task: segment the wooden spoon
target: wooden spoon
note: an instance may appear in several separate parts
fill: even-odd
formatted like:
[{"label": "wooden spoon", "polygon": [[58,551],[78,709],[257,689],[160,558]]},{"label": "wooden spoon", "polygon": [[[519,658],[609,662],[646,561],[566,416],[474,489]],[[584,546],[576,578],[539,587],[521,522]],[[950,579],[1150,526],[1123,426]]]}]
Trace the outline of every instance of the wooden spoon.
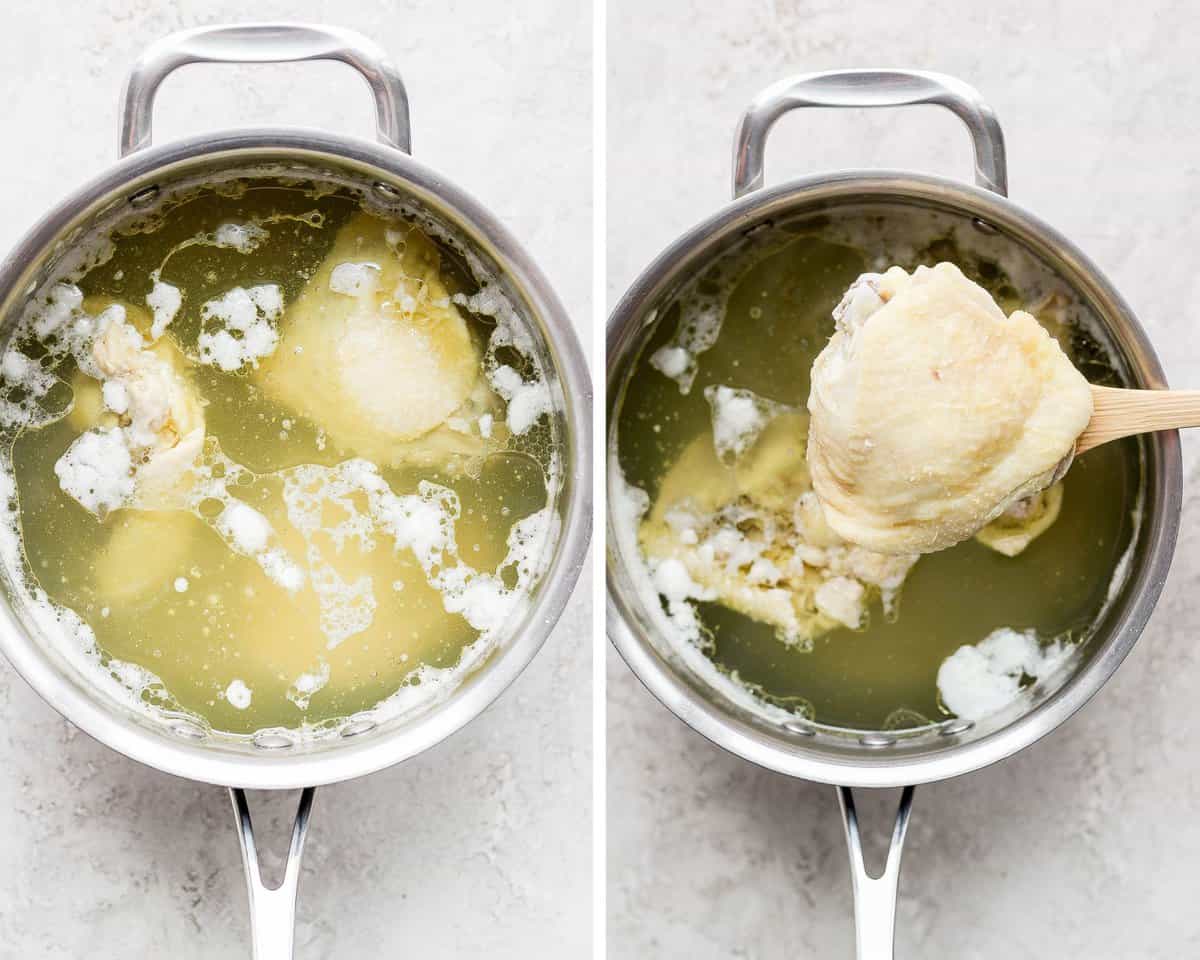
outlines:
[{"label": "wooden spoon", "polygon": [[1150,390],[1123,389],[1091,385],[1094,407],[1092,418],[1076,442],[1075,455],[1112,440],[1146,432],[1200,426],[1200,391]]}]

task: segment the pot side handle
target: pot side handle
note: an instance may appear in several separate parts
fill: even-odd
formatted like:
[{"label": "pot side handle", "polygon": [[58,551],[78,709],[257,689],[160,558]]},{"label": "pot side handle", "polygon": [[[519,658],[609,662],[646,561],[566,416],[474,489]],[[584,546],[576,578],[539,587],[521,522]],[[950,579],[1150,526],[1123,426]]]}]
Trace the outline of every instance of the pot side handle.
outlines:
[{"label": "pot side handle", "polygon": [[293,825],[292,835],[282,880],[277,887],[268,887],[263,881],[259,866],[252,822],[245,791],[240,788],[228,788],[236,820],[249,897],[249,908],[254,960],[293,960],[295,913],[301,859],[315,788],[303,789]]},{"label": "pot side handle", "polygon": [[772,127],[784,113],[804,107],[893,107],[934,103],[950,110],[966,125],[973,142],[977,185],[1007,197],[1007,171],[1003,134],[996,116],[974,88],[950,76],[933,72],[890,69],[856,69],[812,73],[789,78],[762,90],[742,116],[735,134],[733,162],[733,194],[735,199],[763,186],[765,142]]},{"label": "pot side handle", "polygon": [[319,60],[337,60],[352,66],[367,82],[375,99],[377,136],[382,143],[411,154],[411,132],[407,95],[401,77],[380,47],[357,32],[333,26],[279,23],[248,24],[211,26],[175,32],[151,44],[132,67],[121,95],[121,121],[119,152],[122,157],[151,145],[153,102],[160,85],[177,68],[192,63],[268,63]]},{"label": "pot side handle", "polygon": [[878,876],[872,876],[866,868],[852,789],[840,785],[837,789],[848,844],[856,930],[856,960],[893,960],[895,920],[900,865],[904,841],[911,812],[914,789],[911,785],[904,788],[897,811],[893,833],[884,869]]}]

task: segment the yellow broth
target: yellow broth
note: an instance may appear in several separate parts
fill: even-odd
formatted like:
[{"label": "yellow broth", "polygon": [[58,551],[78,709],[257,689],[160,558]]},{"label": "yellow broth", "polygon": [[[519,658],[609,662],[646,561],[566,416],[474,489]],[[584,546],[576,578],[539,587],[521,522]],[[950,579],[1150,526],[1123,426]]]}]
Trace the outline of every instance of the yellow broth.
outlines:
[{"label": "yellow broth", "polygon": [[[18,495],[21,536],[29,573],[51,600],[76,612],[94,630],[103,658],[131,662],[156,674],[165,689],[143,694],[171,710],[187,712],[220,730],[242,735],[266,727],[318,726],[368,708],[406,684],[419,682],[418,667],[452,667],[479,633],[459,614],[449,612],[410,551],[399,550],[381,533],[369,545],[351,540],[339,549],[327,541],[321,545],[342,577],[370,576],[376,608],[369,626],[332,647],[321,629],[317,597],[308,586],[292,594],[266,576],[256,560],[233,551],[212,526],[215,505],[201,504],[198,511],[116,509],[99,521],[59,487],[53,466],[80,433],[78,391],[95,389],[69,356],[54,371],[62,382],[52,392],[65,415],[45,426],[17,431],[8,438]],[[158,213],[147,227],[114,236],[114,254],[76,282],[90,303],[116,301],[135,306],[144,304],[154,270],[183,293],[182,307],[164,336],[185,355],[184,374],[203,400],[208,444],[248,471],[232,493],[267,516],[290,556],[304,557],[307,542],[290,524],[281,499],[282,472],[302,464],[333,466],[362,452],[341,446],[316,423],[279,402],[250,368],[231,373],[196,361],[195,345],[202,326],[201,305],[235,287],[271,283],[281,286],[285,307],[278,329],[287,344],[288,309],[331,251],[338,230],[360,213],[356,199],[346,193],[258,183],[243,190],[203,191]],[[552,442],[545,418],[527,433],[481,446],[478,455],[377,465],[395,494],[413,494],[422,480],[450,487],[462,504],[455,537],[461,559],[477,571],[494,572],[505,558],[507,537],[514,522],[548,506],[546,455]],[[262,224],[269,235],[250,253],[189,241],[228,222]],[[449,250],[438,244],[440,277],[449,294],[474,292],[478,285]],[[460,309],[481,360],[493,320]],[[327,667],[328,681],[304,704],[294,688],[299,675]],[[236,679],[253,691],[250,705],[239,710],[224,693]]]},{"label": "yellow broth", "polygon": [[[828,725],[873,729],[913,727],[945,717],[935,682],[940,664],[962,644],[977,643],[998,627],[1033,628],[1044,638],[1082,639],[1103,606],[1117,562],[1132,536],[1131,511],[1139,492],[1140,463],[1136,440],[1107,444],[1079,459],[1067,474],[1062,512],[1055,523],[1019,556],[1008,559],[972,540],[919,560],[905,581],[894,616],[886,616],[877,597],[863,629],[838,628],[816,638],[810,649],[782,644],[774,628],[715,602],[698,602],[706,652],[716,665],[769,702]],[[698,375],[687,394],[648,362],[657,349],[670,342],[680,315],[680,302],[669,303],[630,373],[617,419],[618,462],[628,483],[647,492],[652,504],[665,475],[695,437],[711,432],[711,412],[703,388],[715,384],[747,389],[770,400],[803,408],[809,392],[811,363],[833,331],[832,309],[857,275],[878,268],[880,253],[825,239],[818,227],[763,246],[761,256],[730,278],[728,266],[717,265],[717,278],[694,288],[715,297],[727,283],[721,333],[713,346],[698,356]],[[1020,293],[997,265],[960,250],[950,236],[907,259],[884,258],[908,268],[951,259],[1013,310],[1020,302]],[[1101,347],[1080,325],[1069,329],[1069,354],[1091,382],[1116,383],[1116,373]]]}]

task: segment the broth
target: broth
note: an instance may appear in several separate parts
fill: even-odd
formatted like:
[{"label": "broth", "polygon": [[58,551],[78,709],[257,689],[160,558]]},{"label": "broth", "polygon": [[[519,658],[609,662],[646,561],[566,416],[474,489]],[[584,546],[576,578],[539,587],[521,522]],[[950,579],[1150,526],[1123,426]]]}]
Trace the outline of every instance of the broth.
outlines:
[{"label": "broth", "polygon": [[[1133,535],[1142,466],[1136,439],[1102,445],[1077,461],[1067,474],[1059,518],[1018,556],[1010,559],[972,540],[918,560],[888,610],[875,594],[864,626],[856,630],[837,625],[802,643],[788,642],[776,626],[715,600],[689,600],[699,620],[699,643],[716,668],[769,704],[824,724],[861,729],[912,728],[942,719],[951,713],[940,703],[937,685],[938,666],[961,645],[976,643],[998,628],[1033,629],[1043,641],[1083,642],[1107,601],[1116,568]],[[616,416],[616,457],[626,483],[645,492],[653,507],[665,479],[683,454],[716,472],[724,469],[711,454],[695,458],[697,438],[711,437],[714,425],[704,389],[719,386],[748,390],[783,409],[804,411],[812,362],[833,331],[832,309],[857,275],[895,263],[908,269],[945,260],[957,263],[1010,311],[1048,293],[1045,283],[1015,269],[1012,277],[997,263],[966,248],[952,228],[921,250],[887,243],[883,218],[865,218],[832,229],[825,220],[779,229],[716,262],[669,300],[631,369]],[[1075,304],[1038,319],[1052,324],[1068,354],[1091,382],[1119,384],[1116,368],[1089,329],[1083,308]],[[703,346],[697,353],[691,389],[682,392],[683,363],[665,363],[663,349],[679,344]]]},{"label": "broth", "polygon": [[[534,358],[516,349],[492,298],[479,298],[480,282],[450,248],[408,220],[364,212],[353,190],[258,181],[194,190],[114,234],[102,262],[71,280],[84,299],[67,323],[91,322],[117,303],[142,337],[142,348],[164,360],[202,407],[203,451],[165,507],[127,504],[94,516],[56,478],[56,467],[84,432],[120,428],[124,387],[113,408],[107,384],[102,395],[91,355],[37,333],[38,303],[9,345],[52,377],[48,388],[19,376],[6,384],[7,442],[27,590],[63,620],[71,610],[94,632],[97,666],[129,687],[135,699],[162,712],[186,714],[219,731],[242,736],[269,727],[326,729],[336,720],[439,682],[483,656],[505,621],[518,615],[553,549],[556,440],[549,418],[549,395]],[[147,296],[158,281],[180,292],[179,309],[152,346]],[[420,360],[403,369],[388,366],[420,349]],[[526,409],[514,423],[510,401],[520,396]],[[339,381],[333,363],[355,370]]]}]

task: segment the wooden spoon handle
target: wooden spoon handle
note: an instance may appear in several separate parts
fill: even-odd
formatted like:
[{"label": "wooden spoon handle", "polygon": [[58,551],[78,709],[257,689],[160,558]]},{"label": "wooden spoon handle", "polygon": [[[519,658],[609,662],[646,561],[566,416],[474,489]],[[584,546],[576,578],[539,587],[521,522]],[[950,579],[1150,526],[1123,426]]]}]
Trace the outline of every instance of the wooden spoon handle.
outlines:
[{"label": "wooden spoon handle", "polygon": [[1094,408],[1093,417],[1076,443],[1076,455],[1108,441],[1140,433],[1196,426],[1200,426],[1200,391],[1142,390],[1112,388],[1092,385]]}]

